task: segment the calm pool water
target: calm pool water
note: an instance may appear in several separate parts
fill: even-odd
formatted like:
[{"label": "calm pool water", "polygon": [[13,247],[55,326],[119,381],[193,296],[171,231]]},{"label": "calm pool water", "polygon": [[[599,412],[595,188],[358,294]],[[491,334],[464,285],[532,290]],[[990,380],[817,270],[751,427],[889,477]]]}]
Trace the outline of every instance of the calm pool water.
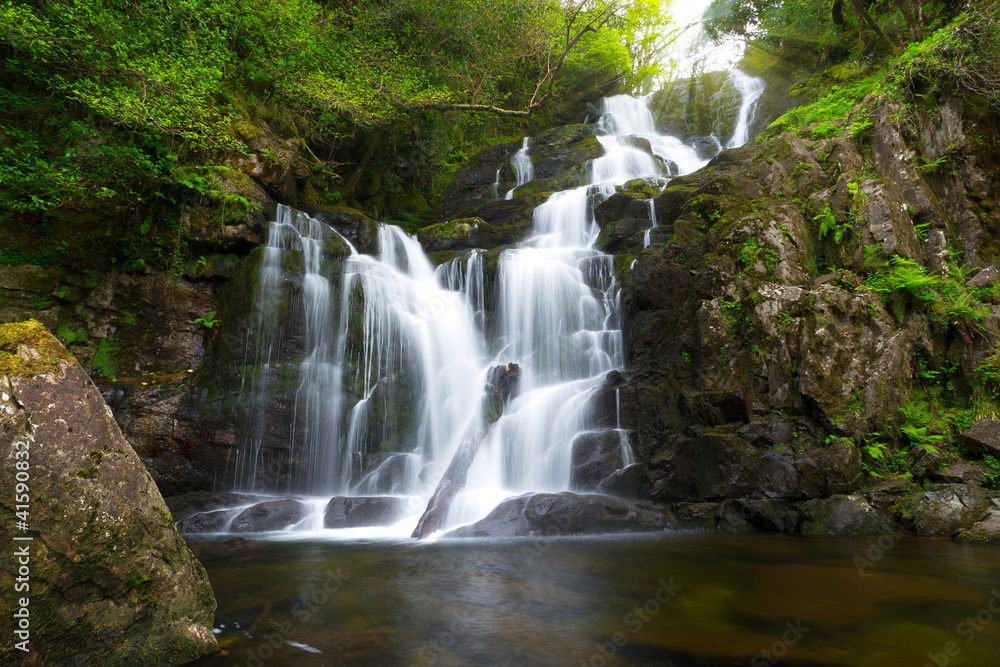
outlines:
[{"label": "calm pool water", "polygon": [[208,571],[219,603],[215,624],[223,653],[193,663],[199,667],[247,665],[330,667],[343,665],[496,666],[675,666],[772,665],[883,667],[935,665],[988,667],[1000,664],[1000,548],[959,544],[946,540],[874,538],[807,538],[778,535],[729,536],[697,534],[673,534],[633,538],[486,540],[443,540],[427,544],[407,542],[251,542],[240,547],[210,542],[192,543]]}]

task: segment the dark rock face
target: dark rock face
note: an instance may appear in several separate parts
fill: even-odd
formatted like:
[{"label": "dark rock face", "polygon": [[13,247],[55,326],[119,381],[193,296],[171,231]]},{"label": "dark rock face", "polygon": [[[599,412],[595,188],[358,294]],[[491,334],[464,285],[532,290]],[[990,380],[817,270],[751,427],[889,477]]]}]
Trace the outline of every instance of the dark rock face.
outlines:
[{"label": "dark rock face", "polygon": [[367,526],[386,525],[392,523],[400,517],[405,508],[404,502],[400,498],[386,497],[333,497],[327,505],[325,512],[324,527],[329,528],[343,528]]},{"label": "dark rock face", "polygon": [[979,421],[969,429],[961,433],[962,441],[968,454],[973,457],[978,458],[989,456],[1000,458],[1000,421],[989,419]]},{"label": "dark rock face", "polygon": [[[24,363],[50,360],[45,371],[0,379],[1,444],[4,455],[0,468],[3,488],[15,490],[19,461],[29,461],[30,530],[15,533],[34,537],[30,543],[31,585],[31,634],[29,661],[51,665],[178,664],[219,650],[211,628],[216,605],[206,573],[178,534],[157,488],[115,423],[109,409],[84,371],[39,324],[0,326],[1,331],[21,326],[17,344],[0,355]],[[14,493],[0,497],[1,540],[11,546],[15,522]],[[13,639],[14,595],[3,596],[0,631]],[[0,579],[6,591],[14,590],[16,559],[9,558],[0,563]],[[8,641],[0,650],[1,662],[12,665],[22,654]],[[84,647],[82,637],[92,640]]]},{"label": "dark rock face", "polygon": [[672,516],[663,509],[651,503],[627,500],[605,496],[564,492],[555,494],[536,494],[522,496],[506,500],[479,522],[450,531],[445,537],[512,537],[538,535],[554,536],[561,535],[581,535],[659,531],[677,525]]},{"label": "dark rock face", "polygon": [[289,527],[304,518],[307,512],[307,506],[297,501],[289,499],[259,503],[242,511],[233,518],[231,526],[232,532],[261,532],[282,530]]},{"label": "dark rock face", "polygon": [[885,510],[876,509],[861,495],[839,495],[824,499],[813,499],[800,504],[798,508],[802,518],[801,533],[809,535],[832,534],[855,534],[866,535],[885,534],[899,531],[891,513]]},{"label": "dark rock face", "polygon": [[571,488],[582,491],[593,491],[606,478],[624,466],[622,453],[621,432],[614,430],[604,430],[585,433],[577,437],[572,444],[571,479]]},{"label": "dark rock face", "polygon": [[629,498],[645,500],[649,498],[650,492],[646,467],[642,464],[634,463],[612,473],[601,481],[595,489],[599,493],[624,498]]}]

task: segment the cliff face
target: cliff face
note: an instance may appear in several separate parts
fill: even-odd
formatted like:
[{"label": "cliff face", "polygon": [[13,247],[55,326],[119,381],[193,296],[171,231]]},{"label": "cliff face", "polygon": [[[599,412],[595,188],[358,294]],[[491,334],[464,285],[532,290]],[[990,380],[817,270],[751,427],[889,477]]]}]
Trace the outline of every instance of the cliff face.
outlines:
[{"label": "cliff face", "polygon": [[[23,654],[8,640],[0,650],[4,664],[13,664],[19,655],[39,665],[178,664],[218,650],[212,629],[215,600],[204,569],[180,537],[153,480],[122,434],[95,386],[73,357],[37,321],[0,326],[0,447],[3,451],[0,472],[6,492],[0,500],[0,540],[21,550],[23,558],[6,558],[0,569],[5,590],[2,625],[5,636],[13,639],[15,629],[26,630]],[[20,622],[14,611],[27,608],[27,625]]]}]

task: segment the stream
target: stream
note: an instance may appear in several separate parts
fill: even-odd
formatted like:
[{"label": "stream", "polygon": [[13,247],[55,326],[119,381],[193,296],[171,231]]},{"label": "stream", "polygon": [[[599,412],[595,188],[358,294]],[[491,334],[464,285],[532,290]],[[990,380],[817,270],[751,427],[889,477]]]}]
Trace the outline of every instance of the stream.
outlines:
[{"label": "stream", "polygon": [[253,665],[323,667],[344,665],[551,666],[676,666],[771,665],[869,667],[920,667],[932,663],[929,653],[954,666],[986,667],[1000,655],[1000,615],[1000,574],[1000,553],[994,548],[924,538],[745,536],[676,533],[612,538],[541,537],[510,540],[440,540],[425,544],[397,541],[263,541],[234,547],[218,542],[193,542],[210,576],[219,604],[215,624],[223,653],[193,663],[199,667]]}]

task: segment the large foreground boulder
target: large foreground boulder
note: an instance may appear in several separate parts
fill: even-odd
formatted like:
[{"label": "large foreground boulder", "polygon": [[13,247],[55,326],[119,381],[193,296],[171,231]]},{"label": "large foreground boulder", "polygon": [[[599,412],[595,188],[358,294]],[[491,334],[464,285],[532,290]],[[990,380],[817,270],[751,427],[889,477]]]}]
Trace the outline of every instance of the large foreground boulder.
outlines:
[{"label": "large foreground boulder", "polygon": [[0,456],[0,540],[9,554],[0,561],[0,585],[6,593],[2,597],[0,664],[80,665],[176,665],[219,650],[211,628],[216,603],[205,570],[180,537],[155,484],[120,431],[101,395],[74,358],[37,321],[0,326]]}]

